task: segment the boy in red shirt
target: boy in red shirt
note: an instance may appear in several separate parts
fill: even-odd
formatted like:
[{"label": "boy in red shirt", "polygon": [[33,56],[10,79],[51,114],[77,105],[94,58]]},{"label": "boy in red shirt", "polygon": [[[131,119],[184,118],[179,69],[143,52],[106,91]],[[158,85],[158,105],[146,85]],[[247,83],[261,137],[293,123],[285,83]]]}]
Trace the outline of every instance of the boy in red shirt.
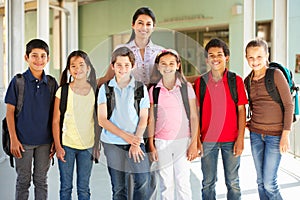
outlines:
[{"label": "boy in red shirt", "polygon": [[[202,199],[216,199],[215,185],[217,178],[217,167],[219,150],[221,150],[222,157],[224,168],[225,180],[228,192],[227,199],[234,200],[241,199],[241,192],[239,182],[238,170],[240,165],[240,159],[244,146],[244,135],[246,120],[245,104],[247,104],[247,100],[242,78],[227,70],[226,65],[229,59],[230,52],[225,42],[218,39],[213,39],[208,42],[205,48],[206,63],[212,68],[207,74],[201,76],[205,79],[206,88],[203,100],[200,97],[201,95],[200,82],[201,77],[195,81],[195,91],[200,112],[201,140],[203,147],[203,155],[201,159],[203,176],[202,186]],[[228,73],[234,74],[235,77],[237,100],[236,104],[232,96],[228,82]]]}]

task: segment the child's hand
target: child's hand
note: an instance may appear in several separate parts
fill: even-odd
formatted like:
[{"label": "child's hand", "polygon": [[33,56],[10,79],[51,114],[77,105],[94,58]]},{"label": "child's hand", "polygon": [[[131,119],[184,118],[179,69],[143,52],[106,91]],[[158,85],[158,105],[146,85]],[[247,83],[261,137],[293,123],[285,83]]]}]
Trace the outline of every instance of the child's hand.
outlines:
[{"label": "child's hand", "polygon": [[65,154],[65,150],[61,147],[60,147],[56,149],[56,154],[57,158],[63,162],[67,162],[66,161],[64,158]]},{"label": "child's hand", "polygon": [[158,155],[157,151],[155,147],[154,147],[150,149],[150,160],[153,162],[157,162],[158,160]]},{"label": "child's hand", "polygon": [[56,152],[55,146],[53,142],[51,145],[50,152],[49,159],[52,159],[54,155]]},{"label": "child's hand", "polygon": [[187,151],[187,160],[190,161],[191,161],[198,157],[199,154],[198,153],[197,143],[192,143],[189,147]]},{"label": "child's hand", "polygon": [[126,137],[123,139],[132,146],[140,147],[138,146],[140,146],[140,142],[141,140],[138,136],[131,134],[126,134]]},{"label": "child's hand", "polygon": [[138,146],[131,146],[129,150],[129,158],[133,158],[134,160],[134,162],[138,162],[138,163],[142,160],[144,160],[145,155],[141,148]]},{"label": "child's hand", "polygon": [[25,151],[22,145],[19,141],[20,140],[11,140],[11,148],[10,150],[14,157],[18,158],[22,158],[21,150],[23,152],[25,152]]}]

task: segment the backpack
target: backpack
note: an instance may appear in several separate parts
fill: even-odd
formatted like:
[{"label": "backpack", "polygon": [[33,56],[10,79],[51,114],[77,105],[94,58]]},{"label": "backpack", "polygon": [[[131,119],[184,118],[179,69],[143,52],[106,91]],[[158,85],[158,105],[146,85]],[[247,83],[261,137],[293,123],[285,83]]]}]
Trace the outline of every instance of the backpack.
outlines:
[{"label": "backpack", "polygon": [[[188,95],[187,83],[182,83],[180,89],[181,94],[183,103],[184,105],[186,114],[189,121],[190,121],[190,109]],[[156,122],[157,117],[158,101],[159,93],[161,88],[159,87],[155,87],[156,85],[156,83],[153,87],[153,96],[154,114],[154,118]]]},{"label": "backpack", "polygon": [[[275,85],[274,78],[274,71],[277,69],[281,71],[284,75],[289,86],[290,92],[293,97],[295,101],[294,105],[295,105],[294,109],[293,118],[293,122],[297,121],[296,120],[296,115],[299,115],[299,108],[298,93],[299,87],[296,86],[294,81],[292,72],[287,68],[280,64],[275,62],[271,62],[270,64],[269,62],[269,67],[266,72],[265,79],[265,83],[266,89],[268,93],[272,98],[275,102],[279,103],[282,110],[283,112],[284,110],[283,104],[282,102],[278,91]],[[250,95],[251,77],[253,76],[253,72],[251,72],[245,79],[244,83],[248,94],[249,108],[250,109],[252,108],[252,104],[251,102]],[[251,111],[249,110],[248,114],[248,118],[252,117],[251,116]]]},{"label": "backpack", "polygon": [[[106,94],[107,102],[107,119],[110,119],[111,116],[115,106],[115,100],[114,87],[109,86],[109,82],[111,81],[109,81],[103,84],[106,84],[104,85]],[[140,102],[143,97],[144,99],[144,86],[142,82],[136,81],[135,80],[134,98],[134,106],[136,110],[138,116],[139,116],[140,108]]]},{"label": "backpack", "polygon": [[[16,77],[16,85],[18,93],[17,102],[17,104],[15,108],[15,117],[16,119],[19,115],[21,110],[22,110],[24,98],[25,80],[22,74],[18,74],[14,77]],[[4,152],[10,157],[10,163],[11,167],[14,167],[13,158],[13,156],[10,150],[10,137],[7,125],[6,116],[2,121],[2,144]],[[49,75],[46,75],[48,83],[48,87],[50,91],[50,95],[51,101],[50,106],[51,104],[51,108],[53,111],[53,104],[56,87],[56,83],[55,78]]]},{"label": "backpack", "polygon": [[[228,84],[230,91],[231,96],[236,106],[236,113],[238,113],[238,109],[237,105],[238,101],[237,87],[236,82],[236,73],[229,71],[227,71],[227,78]],[[200,128],[202,124],[202,111],[204,99],[206,91],[206,84],[208,81],[209,76],[209,72],[207,72],[200,77]]]},{"label": "backpack", "polygon": [[[59,108],[60,112],[60,144],[62,144],[62,131],[64,119],[65,114],[67,107],[68,93],[69,87],[69,83],[67,83],[61,86],[61,96]],[[95,125],[94,123],[95,136],[94,141],[95,139],[95,144],[98,144],[98,142],[100,139],[100,135],[101,129],[98,124],[97,119],[96,113],[95,113],[94,117]],[[97,100],[98,92],[99,90],[97,89],[95,93],[95,110],[97,113]],[[99,163],[99,162],[98,158],[93,157],[93,160],[96,162],[94,163]]]}]

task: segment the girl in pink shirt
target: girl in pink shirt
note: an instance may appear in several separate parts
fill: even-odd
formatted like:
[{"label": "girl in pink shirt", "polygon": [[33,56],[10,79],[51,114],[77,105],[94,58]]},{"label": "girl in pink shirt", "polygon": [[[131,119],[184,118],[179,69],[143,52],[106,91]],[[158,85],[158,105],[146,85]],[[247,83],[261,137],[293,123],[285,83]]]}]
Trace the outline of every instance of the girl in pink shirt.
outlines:
[{"label": "girl in pink shirt", "polygon": [[[158,162],[158,167],[160,179],[161,199],[192,199],[190,183],[190,162],[198,156],[197,140],[198,130],[198,117],[195,94],[191,85],[186,80],[182,72],[180,57],[176,51],[169,49],[158,54],[155,60],[155,64],[151,78],[151,83],[156,84],[149,89],[150,105],[150,111],[148,131],[149,131],[149,147],[151,160]],[[188,102],[190,109],[186,112],[182,98],[180,89],[183,85],[187,85]],[[157,108],[157,113],[155,118],[154,110],[153,89],[160,87]],[[188,118],[186,113],[190,113]],[[174,197],[174,190],[176,192]]]}]

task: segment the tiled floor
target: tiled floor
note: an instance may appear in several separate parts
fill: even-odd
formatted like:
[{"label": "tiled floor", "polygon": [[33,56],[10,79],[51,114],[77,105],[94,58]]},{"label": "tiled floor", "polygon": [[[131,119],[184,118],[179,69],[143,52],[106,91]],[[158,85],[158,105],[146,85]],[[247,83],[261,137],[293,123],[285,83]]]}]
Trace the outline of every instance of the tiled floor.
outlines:
[{"label": "tiled floor", "polygon": [[[282,159],[278,175],[278,181],[281,188],[283,199],[288,200],[300,199],[300,159],[295,158],[289,154],[285,154]],[[258,200],[258,195],[256,187],[256,176],[253,162],[250,150],[249,139],[245,139],[245,150],[241,158],[240,179],[240,183],[242,191],[242,200]],[[91,191],[93,200],[107,200],[111,199],[111,189],[109,176],[106,168],[104,164],[105,162],[102,155],[102,160],[100,164],[94,165],[91,180]],[[9,165],[8,158],[4,162],[0,163],[0,199],[6,200],[10,200],[14,199],[15,183],[15,171]],[[201,185],[202,175],[200,166],[201,166],[200,160],[194,160],[192,166],[191,180],[193,196],[193,200],[201,200]],[[49,171],[49,200],[59,200],[59,178],[57,162]],[[219,161],[218,176],[218,180],[216,188],[217,192],[217,199],[222,200],[226,199],[226,187],[224,183],[223,168],[222,163]],[[30,196],[30,200],[34,199],[33,196],[33,187],[31,187]],[[73,199],[76,199],[76,186],[74,186]]]}]

